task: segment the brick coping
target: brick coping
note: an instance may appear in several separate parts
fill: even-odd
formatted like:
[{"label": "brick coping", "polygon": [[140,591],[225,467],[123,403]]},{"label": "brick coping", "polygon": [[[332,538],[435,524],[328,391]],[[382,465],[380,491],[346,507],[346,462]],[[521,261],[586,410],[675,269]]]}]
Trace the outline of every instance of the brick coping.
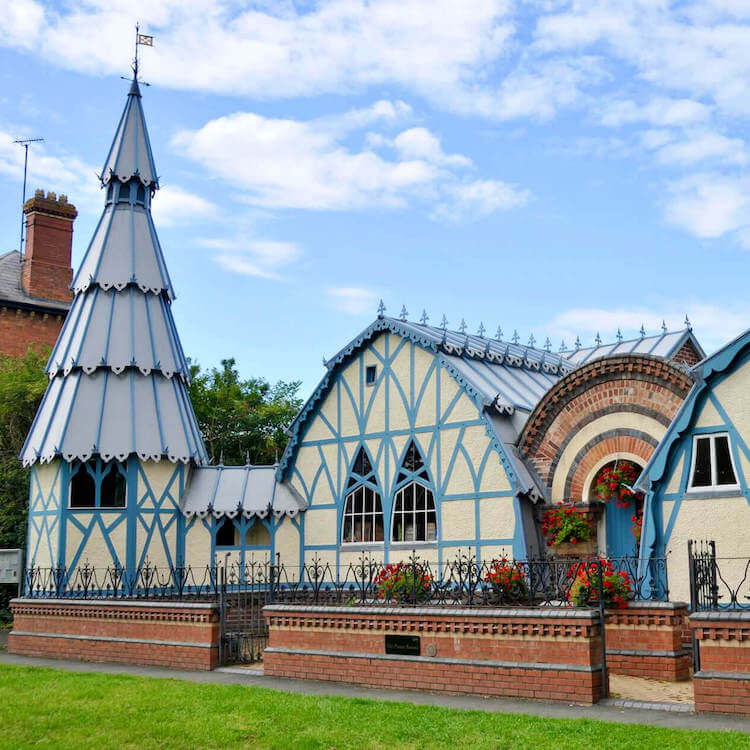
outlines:
[{"label": "brick coping", "polygon": [[601,671],[601,665],[590,666],[560,663],[522,662],[479,660],[452,658],[445,658],[360,652],[345,652],[310,649],[296,649],[281,647],[267,647],[263,654],[282,654],[304,656],[320,656],[338,658],[370,659],[384,661],[403,661],[421,663],[512,669],[531,669],[541,671],[562,671],[591,673]]},{"label": "brick coping", "polygon": [[627,608],[619,610],[607,610],[608,612],[625,613],[629,610],[638,609],[651,609],[674,610],[687,608],[688,604],[685,602],[675,602],[655,601],[651,602],[647,601],[635,601],[629,602]]},{"label": "brick coping", "polygon": [[197,602],[161,601],[130,599],[61,599],[45,598],[20,597],[11,599],[10,604],[28,605],[32,604],[45,605],[115,607],[153,608],[158,609],[166,608],[171,609],[195,609],[199,610],[214,609],[218,606],[211,602]]},{"label": "brick coping", "polygon": [[701,622],[710,621],[735,622],[750,622],[750,611],[705,611],[693,613],[689,616],[690,621],[697,621]]},{"label": "brick coping", "polygon": [[599,620],[599,611],[595,609],[551,608],[509,608],[487,609],[482,608],[410,607],[328,606],[285,604],[272,604],[264,606],[263,611],[271,613],[300,612],[311,614],[347,614],[409,616],[466,617],[501,619],[549,619],[554,618]]}]

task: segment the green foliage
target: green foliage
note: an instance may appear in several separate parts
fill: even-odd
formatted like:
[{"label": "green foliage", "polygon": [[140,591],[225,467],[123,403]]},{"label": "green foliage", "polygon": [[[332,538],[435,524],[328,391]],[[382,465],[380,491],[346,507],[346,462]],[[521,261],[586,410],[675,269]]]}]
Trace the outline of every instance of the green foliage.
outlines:
[{"label": "green foliage", "polygon": [[226,465],[244,464],[248,455],[251,463],[258,465],[275,463],[285,448],[287,440],[285,431],[300,408],[303,401],[297,396],[300,385],[299,381],[286,382],[280,381],[271,386],[264,378],[241,379],[233,358],[221,360],[221,367],[203,371],[195,364],[191,365],[192,381],[189,392],[209,455],[216,462],[222,457]]},{"label": "green foliage", "polygon": [[[28,500],[28,470],[22,467],[18,457],[47,384],[47,378],[44,372],[49,350],[31,349],[22,357],[0,356],[0,548],[17,548],[25,546],[26,523]],[[0,586],[0,622],[8,618],[7,600],[16,593],[15,587]]]},{"label": "green foliage", "polygon": [[511,748],[569,750],[576,748],[606,748],[610,750],[672,750],[678,748],[750,748],[750,735],[734,732],[684,730],[586,719],[553,719],[526,715],[462,710],[400,702],[286,693],[247,685],[200,684],[187,681],[0,665],[0,745],[4,747],[169,749],[198,748],[265,748],[311,750],[431,749],[476,748],[507,750]]}]

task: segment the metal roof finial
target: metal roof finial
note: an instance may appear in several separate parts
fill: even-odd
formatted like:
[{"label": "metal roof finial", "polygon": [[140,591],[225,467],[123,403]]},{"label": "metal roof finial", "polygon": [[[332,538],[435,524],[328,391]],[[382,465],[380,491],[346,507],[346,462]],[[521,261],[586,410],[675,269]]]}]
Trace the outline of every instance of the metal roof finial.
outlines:
[{"label": "metal roof finial", "polygon": [[623,338],[623,336],[620,328],[618,327],[616,335],[616,340],[617,338],[618,343],[622,342]]},{"label": "metal roof finial", "polygon": [[534,348],[536,341],[536,340],[532,332],[529,337],[528,344],[529,347]]},{"label": "metal roof finial", "polygon": [[667,326],[665,320],[663,320],[662,323],[661,329],[664,335],[665,333],[666,335],[668,328],[667,330]]},{"label": "metal roof finial", "polygon": [[599,332],[597,332],[594,340],[597,347],[601,346],[602,340],[600,335]]},{"label": "metal roof finial", "polygon": [[443,314],[440,324],[440,326],[444,332],[446,330],[449,322],[445,314]]},{"label": "metal roof finial", "polygon": [[549,337],[547,337],[544,344],[544,350],[547,352],[551,352],[552,345]]},{"label": "metal roof finial", "polygon": [[246,450],[245,462],[246,466],[250,466],[250,455],[249,450]]},{"label": "metal roof finial", "polygon": [[478,330],[478,334],[480,338],[484,338],[484,335],[486,331],[486,330],[482,321],[480,324]]},{"label": "metal roof finial", "polygon": [[381,298],[377,309],[378,318],[383,318],[386,310],[386,306]]},{"label": "metal roof finial", "polygon": [[579,350],[582,346],[579,335],[578,337],[577,335],[575,341],[574,345],[576,350]]},{"label": "metal roof finial", "polygon": [[429,320],[429,317],[424,308],[421,316],[420,321],[421,324],[426,326]]},{"label": "metal roof finial", "polygon": [[465,333],[467,329],[467,325],[464,318],[462,318],[459,326],[459,330],[461,333]]},{"label": "metal roof finial", "polygon": [[642,323],[639,333],[640,333],[640,337],[643,338],[646,336],[646,333],[644,325]]},{"label": "metal roof finial", "polygon": [[495,338],[499,341],[503,339],[503,333],[502,329],[500,325],[498,325]]},{"label": "metal roof finial", "polygon": [[219,462],[219,464],[223,466],[224,462],[223,452],[223,448],[220,453]]},{"label": "metal roof finial", "polygon": [[405,306],[406,305],[402,305],[401,312],[400,310],[399,318],[402,322],[406,322],[408,317],[408,312]]},{"label": "metal roof finial", "polygon": [[559,351],[561,353],[565,352],[567,348],[564,340],[561,340]]},{"label": "metal roof finial", "polygon": [[684,322],[685,326],[688,331],[692,331],[692,325],[687,314],[686,314]]},{"label": "metal roof finial", "polygon": [[516,329],[515,328],[513,334],[511,338],[512,343],[516,344],[516,345],[520,342],[520,337]]}]

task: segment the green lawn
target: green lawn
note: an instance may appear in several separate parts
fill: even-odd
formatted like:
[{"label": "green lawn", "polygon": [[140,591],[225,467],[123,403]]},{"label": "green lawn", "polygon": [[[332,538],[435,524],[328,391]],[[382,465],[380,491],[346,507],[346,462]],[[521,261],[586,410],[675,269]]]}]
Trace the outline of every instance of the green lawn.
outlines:
[{"label": "green lawn", "polygon": [[347,748],[555,748],[639,748],[750,748],[750,736],[737,733],[693,732],[583,720],[550,720],[521,715],[504,715],[356,699],[294,695],[251,687],[191,683],[177,680],[140,678],[130,676],[75,673],[49,669],[0,665],[0,748],[37,747],[84,748],[232,748],[237,747],[342,749]]}]

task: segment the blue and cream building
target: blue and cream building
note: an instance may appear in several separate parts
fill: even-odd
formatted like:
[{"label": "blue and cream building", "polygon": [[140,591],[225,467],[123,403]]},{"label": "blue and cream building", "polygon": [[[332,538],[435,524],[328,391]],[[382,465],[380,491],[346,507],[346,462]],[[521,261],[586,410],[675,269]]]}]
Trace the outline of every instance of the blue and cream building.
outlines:
[{"label": "blue and cream building", "polygon": [[[322,379],[290,427],[288,445],[277,466],[211,466],[188,394],[190,374],[171,312],[175,295],[150,211],[159,183],[144,116],[138,81],[134,81],[101,175],[105,208],[72,285],[75,299],[47,366],[49,385],[20,457],[31,470],[28,563],[41,567],[118,566],[132,570],[147,563],[161,567],[251,561],[279,554],[288,570],[313,559],[344,567],[365,552],[385,561],[399,561],[415,551],[436,563],[469,551],[482,558],[535,556],[545,552],[537,524],[539,506],[564,500],[588,503],[592,479],[603,466],[627,458],[651,475],[647,512],[662,524],[648,537],[654,549],[662,549],[670,533],[682,534],[682,513],[698,504],[678,501],[671,465],[688,466],[692,443],[681,425],[695,399],[703,404],[694,429],[729,435],[737,486],[722,504],[733,523],[745,485],[746,448],[739,438],[750,423],[750,416],[730,417],[745,404],[741,396],[725,396],[742,378],[731,380],[723,355],[693,368],[705,355],[690,328],[609,343],[552,350],[503,337],[439,324],[388,316],[384,310],[328,362]],[[621,554],[629,520],[608,509],[600,531],[600,549]],[[679,448],[663,449],[664,441],[676,440]],[[690,469],[675,470],[684,479]]]}]

